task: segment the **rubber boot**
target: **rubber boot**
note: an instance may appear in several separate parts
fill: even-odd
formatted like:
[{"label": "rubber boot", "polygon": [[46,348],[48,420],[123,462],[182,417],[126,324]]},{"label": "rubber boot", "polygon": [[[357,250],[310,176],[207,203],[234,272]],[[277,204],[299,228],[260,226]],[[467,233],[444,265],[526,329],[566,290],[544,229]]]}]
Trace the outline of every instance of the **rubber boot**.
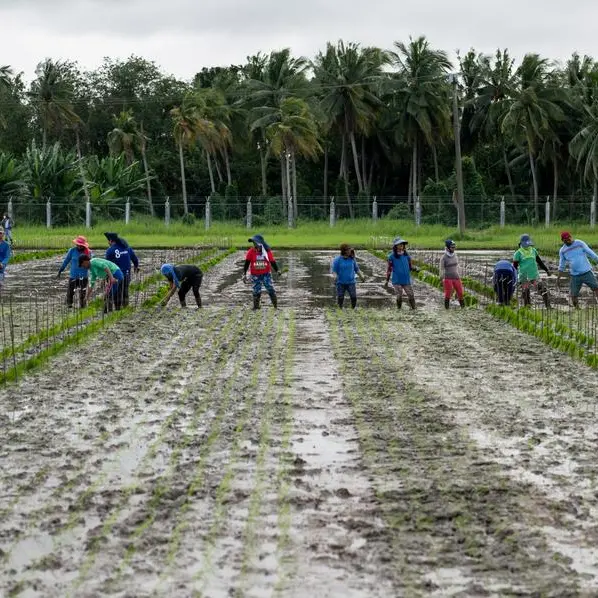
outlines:
[{"label": "rubber boot", "polygon": [[449,309],[450,305],[450,299],[445,298],[444,301],[444,307],[447,309]]},{"label": "rubber boot", "polygon": [[260,309],[260,295],[254,295],[253,298],[253,310],[257,310]]},{"label": "rubber boot", "polygon": [[277,297],[276,293],[272,293],[268,296],[270,296],[271,302],[274,308],[277,309]]},{"label": "rubber boot", "polygon": [[571,300],[572,300],[572,304],[574,308],[579,308],[579,304],[578,297],[572,297]]},{"label": "rubber boot", "polygon": [[459,299],[459,303],[461,307],[461,308],[465,308],[466,307],[465,302],[465,300],[463,299]]},{"label": "rubber boot", "polygon": [[415,310],[416,308],[416,303],[415,298],[411,296],[412,297],[408,297],[408,300],[411,310]]},{"label": "rubber boot", "polygon": [[542,293],[542,297],[544,302],[545,307],[548,309],[551,307],[549,294],[546,290],[546,292]]},{"label": "rubber boot", "polygon": [[350,298],[351,304],[352,309],[355,309],[357,304],[357,299],[356,297],[354,298],[352,297]]},{"label": "rubber boot", "polygon": [[196,303],[198,308],[202,308],[202,304],[201,297],[199,294],[196,298]]},{"label": "rubber boot", "polygon": [[396,304],[398,309],[401,309],[402,305],[402,296],[396,298]]},{"label": "rubber boot", "polygon": [[337,303],[340,309],[341,308],[342,310],[344,301],[344,296],[338,296],[337,299]]},{"label": "rubber boot", "polygon": [[180,303],[181,308],[186,308],[187,306],[187,305],[185,300],[181,300]]},{"label": "rubber boot", "polygon": [[532,305],[531,304],[531,294],[529,289],[525,289],[522,293],[524,307]]}]

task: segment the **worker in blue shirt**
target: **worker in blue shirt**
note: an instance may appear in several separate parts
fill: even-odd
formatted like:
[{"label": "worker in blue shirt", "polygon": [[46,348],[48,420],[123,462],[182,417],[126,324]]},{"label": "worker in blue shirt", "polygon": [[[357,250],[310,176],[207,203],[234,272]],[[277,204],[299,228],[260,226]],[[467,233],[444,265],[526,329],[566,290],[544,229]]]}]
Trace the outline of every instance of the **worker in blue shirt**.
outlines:
[{"label": "worker in blue shirt", "polygon": [[5,239],[5,234],[4,230],[0,228],[0,290],[4,279],[6,271],[6,267],[10,259],[11,255],[11,248],[9,243]]},{"label": "worker in blue shirt", "polygon": [[385,288],[388,288],[389,281],[392,281],[392,286],[396,296],[396,304],[398,309],[401,309],[403,292],[406,294],[411,310],[415,309],[416,305],[411,278],[411,271],[418,271],[417,267],[413,265],[411,257],[407,252],[407,247],[408,241],[398,236],[393,242],[392,250],[388,255]]},{"label": "worker in blue shirt", "polygon": [[347,244],[340,245],[340,255],[335,258],[332,264],[332,271],[336,276],[336,280],[337,302],[339,307],[343,307],[345,293],[348,293],[351,301],[351,307],[355,309],[357,302],[355,274],[357,274],[362,281],[365,280],[355,259],[351,254],[351,247]]},{"label": "worker in blue shirt", "polygon": [[104,257],[118,266],[124,275],[124,279],[120,288],[121,297],[118,299],[123,308],[129,305],[129,287],[131,279],[131,266],[133,264],[134,272],[138,272],[139,268],[139,261],[132,247],[123,239],[119,237],[117,233],[111,232],[103,233],[109,242],[109,246]]},{"label": "worker in blue shirt", "polygon": [[598,282],[593,272],[589,258],[598,263],[598,255],[583,241],[576,239],[574,240],[570,232],[565,231],[561,233],[561,238],[563,245],[559,252],[559,264],[558,271],[557,286],[560,286],[560,279],[568,266],[570,277],[570,293],[573,306],[578,308],[578,300],[581,289],[584,284],[591,288],[594,293],[596,301],[598,301]]},{"label": "worker in blue shirt", "polygon": [[79,259],[81,255],[85,255],[92,256],[87,239],[81,235],[72,240],[74,245],[67,253],[58,271],[57,275],[59,278],[64,270],[69,266],[69,280],[67,290],[67,307],[72,309],[75,291],[78,287],[80,290],[80,308],[86,307],[87,298],[88,278],[88,270],[79,266]]},{"label": "worker in blue shirt", "polygon": [[499,260],[494,267],[493,280],[493,284],[494,290],[497,296],[497,301],[499,305],[509,305],[515,291],[517,279],[517,271],[512,262],[505,259],[503,260]]}]

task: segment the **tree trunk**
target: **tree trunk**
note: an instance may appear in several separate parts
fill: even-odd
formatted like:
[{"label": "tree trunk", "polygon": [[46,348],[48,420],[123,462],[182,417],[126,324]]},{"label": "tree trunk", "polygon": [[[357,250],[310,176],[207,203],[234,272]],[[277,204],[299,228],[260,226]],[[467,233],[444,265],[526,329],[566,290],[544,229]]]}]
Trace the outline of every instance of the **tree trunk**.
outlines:
[{"label": "tree trunk", "polygon": [[141,152],[143,165],[146,178],[146,186],[148,203],[151,217],[155,215],[154,210],[149,170],[148,164],[145,144],[145,140],[143,128],[143,123],[141,123],[140,128],[140,132],[142,137],[141,148]]},{"label": "tree trunk", "polygon": [[350,193],[348,177],[347,170],[347,150],[346,137],[343,133],[342,139],[341,158],[341,163],[340,176],[344,183],[346,198],[349,211],[350,218],[354,220],[354,213]]},{"label": "tree trunk", "polygon": [[370,163],[370,170],[369,172],[367,186],[368,192],[371,192],[373,179],[374,168],[374,164],[376,160],[377,155],[374,155]]},{"label": "tree trunk", "polygon": [[260,157],[261,167],[262,189],[262,196],[265,197],[267,196],[267,180],[266,165],[267,167],[266,159],[263,148],[262,149],[260,145]]},{"label": "tree trunk", "polygon": [[77,127],[75,127],[76,147],[77,154],[78,158],[78,162],[80,174],[82,181],[85,196],[87,202],[90,202],[90,196],[86,177],[82,162],[82,155],[80,143],[80,139],[79,132]]},{"label": "tree trunk", "polygon": [[214,156],[214,162],[219,181],[219,183],[223,183],[224,182],[224,178],[220,167],[218,157],[216,153]]},{"label": "tree trunk", "polygon": [[184,214],[188,214],[187,191],[186,187],[185,170],[184,164],[183,145],[181,140],[179,143],[179,155],[181,175],[182,187],[182,194]]},{"label": "tree trunk", "polygon": [[413,205],[417,196],[417,189],[418,187],[417,182],[418,160],[418,145],[416,139],[413,145],[412,164],[412,191],[410,200],[409,205],[409,209]]},{"label": "tree trunk", "polygon": [[324,145],[324,173],[323,190],[324,200],[327,201],[328,195],[328,164],[329,158],[327,145]]},{"label": "tree trunk", "polygon": [[42,137],[42,149],[44,149],[45,150],[47,142],[47,128],[44,124],[43,128]]},{"label": "tree trunk", "polygon": [[439,171],[438,160],[437,151],[435,143],[432,143],[431,147],[432,149],[433,160],[435,176],[435,182],[439,184]]},{"label": "tree trunk", "polygon": [[223,155],[225,164],[227,179],[227,184],[228,186],[232,186],[232,177],[231,173],[230,160],[228,152],[228,148],[225,147],[223,151]]},{"label": "tree trunk", "polygon": [[211,191],[213,194],[216,192],[215,183],[212,166],[211,156],[209,151],[206,151],[207,162],[209,173],[210,183],[211,187]]},{"label": "tree trunk", "polygon": [[361,192],[363,191],[363,183],[360,170],[359,161],[357,153],[355,137],[353,130],[349,134],[352,151],[356,177],[358,185],[358,191]]},{"label": "tree trunk", "polygon": [[508,160],[507,156],[506,149],[503,144],[502,151],[503,149],[503,157],[505,169],[508,181],[510,191],[513,198],[515,197],[515,190],[512,178],[511,171]]},{"label": "tree trunk", "polygon": [[552,220],[556,219],[556,213],[558,193],[559,176],[558,169],[558,164],[556,158],[553,161],[553,187],[552,210]]},{"label": "tree trunk", "polygon": [[531,171],[532,175],[534,202],[534,219],[537,224],[539,221],[539,194],[537,178],[536,174],[535,161],[533,153],[529,148],[529,158]]},{"label": "tree trunk", "polygon": [[281,169],[281,178],[282,200],[282,204],[283,216],[286,221],[288,214],[288,210],[287,212],[288,204],[287,188],[286,171],[286,166],[284,162],[285,158],[281,155],[280,161]]},{"label": "tree trunk", "polygon": [[361,171],[363,182],[364,191],[369,194],[369,190],[366,177],[367,167],[365,145],[365,138],[363,135],[361,138]]},{"label": "tree trunk", "polygon": [[295,153],[291,152],[292,181],[293,197],[294,217],[295,223],[297,223],[298,217],[298,207],[297,184],[297,175],[296,160]]}]

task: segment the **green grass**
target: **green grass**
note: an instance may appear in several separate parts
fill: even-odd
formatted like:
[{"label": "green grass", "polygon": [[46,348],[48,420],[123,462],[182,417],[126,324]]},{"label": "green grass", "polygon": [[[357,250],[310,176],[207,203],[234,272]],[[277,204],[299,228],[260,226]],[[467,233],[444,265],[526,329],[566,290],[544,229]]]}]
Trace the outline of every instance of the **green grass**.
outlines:
[{"label": "green grass", "polygon": [[560,224],[549,228],[525,226],[491,227],[479,230],[470,230],[462,238],[454,228],[441,225],[423,225],[417,228],[412,221],[380,220],[375,223],[369,219],[338,221],[336,227],[330,228],[328,222],[300,222],[296,228],[290,229],[284,225],[256,227],[250,231],[242,224],[215,222],[207,232],[202,220],[191,226],[174,221],[167,228],[161,220],[147,217],[126,225],[121,221],[108,221],[97,224],[87,231],[84,226],[59,228],[49,230],[40,226],[22,226],[15,235],[16,248],[57,249],[67,249],[76,235],[85,234],[94,250],[107,247],[104,231],[117,231],[135,248],[163,248],[205,245],[225,247],[245,246],[250,235],[257,232],[262,233],[274,248],[336,248],[340,243],[347,242],[359,248],[387,248],[394,237],[400,234],[408,240],[411,248],[430,249],[443,248],[443,241],[448,237],[455,238],[460,249],[480,249],[515,250],[521,234],[530,233],[540,251],[554,253],[560,246],[560,230],[569,229],[574,236],[581,238],[591,245],[598,246],[598,228]]}]

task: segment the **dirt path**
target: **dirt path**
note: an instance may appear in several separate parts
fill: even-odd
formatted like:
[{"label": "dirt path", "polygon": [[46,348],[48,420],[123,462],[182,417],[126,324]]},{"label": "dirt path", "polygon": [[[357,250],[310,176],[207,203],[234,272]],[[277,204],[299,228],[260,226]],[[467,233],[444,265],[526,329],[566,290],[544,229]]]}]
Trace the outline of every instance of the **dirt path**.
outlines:
[{"label": "dirt path", "polygon": [[484,596],[494,595],[593,596],[598,592],[596,423],[594,405],[598,384],[596,373],[476,310],[443,310],[438,291],[416,283],[417,312],[395,310],[392,297],[381,288],[384,271],[382,262],[364,254],[362,261],[369,282],[359,287],[360,309],[340,312],[332,307],[332,281],[328,273],[331,253],[281,255],[288,272],[277,284],[282,309],[248,310],[251,290],[240,281],[242,253],[232,255],[206,277],[202,288],[205,310],[180,310],[173,300],[166,310],[141,311],[1,392],[0,428],[0,595],[36,597],[95,596],[309,597]]}]

